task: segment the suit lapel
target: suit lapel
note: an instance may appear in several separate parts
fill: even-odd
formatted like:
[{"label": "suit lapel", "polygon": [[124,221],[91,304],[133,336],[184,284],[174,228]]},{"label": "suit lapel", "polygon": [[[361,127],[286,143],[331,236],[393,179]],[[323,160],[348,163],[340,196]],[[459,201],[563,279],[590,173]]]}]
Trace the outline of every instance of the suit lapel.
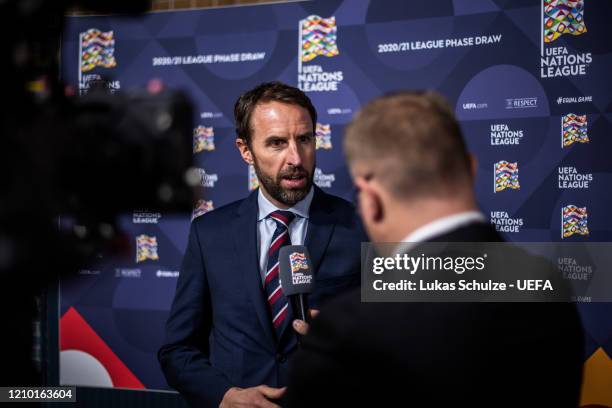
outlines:
[{"label": "suit lapel", "polygon": [[[306,238],[304,244],[307,248],[310,255],[313,270],[315,274],[315,283],[317,272],[330,240],[335,225],[335,221],[333,215],[333,209],[326,195],[322,190],[315,186],[314,196],[310,207]],[[291,320],[285,325],[281,335],[281,343],[285,344],[286,334],[288,330],[287,328],[291,326]],[[296,344],[295,336],[291,336],[290,340],[286,347],[290,348]],[[291,313],[289,316],[292,320],[294,318]]]},{"label": "suit lapel", "polygon": [[325,193],[317,187],[315,187],[315,193],[311,205],[307,233],[305,240],[305,245],[308,249],[312,261],[313,271],[317,272],[330,240],[335,224],[335,220],[333,214],[334,210]]},{"label": "suit lapel", "polygon": [[236,248],[236,256],[240,263],[243,274],[245,286],[253,304],[255,311],[272,351],[274,351],[275,339],[264,293],[261,280],[259,268],[259,258],[257,248],[257,215],[258,211],[257,200],[257,189],[247,197],[238,209],[237,215],[232,223],[232,230]]}]

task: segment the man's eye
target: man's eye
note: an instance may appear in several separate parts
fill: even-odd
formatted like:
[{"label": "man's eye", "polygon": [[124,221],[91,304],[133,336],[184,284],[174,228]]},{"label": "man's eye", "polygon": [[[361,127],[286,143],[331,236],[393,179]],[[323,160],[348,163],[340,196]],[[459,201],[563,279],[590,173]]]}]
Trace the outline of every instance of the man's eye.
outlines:
[{"label": "man's eye", "polygon": [[312,139],[312,137],[308,135],[303,135],[305,136],[300,136],[299,140],[303,143],[307,143],[311,141]]},{"label": "man's eye", "polygon": [[279,147],[283,145],[284,144],[284,140],[280,139],[275,139],[270,142],[270,145],[274,147]]}]

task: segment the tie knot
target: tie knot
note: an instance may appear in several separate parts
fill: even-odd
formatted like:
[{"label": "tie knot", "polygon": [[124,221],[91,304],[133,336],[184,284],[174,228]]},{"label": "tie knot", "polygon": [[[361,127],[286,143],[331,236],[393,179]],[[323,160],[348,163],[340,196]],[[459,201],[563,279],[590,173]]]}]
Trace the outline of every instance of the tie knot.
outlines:
[{"label": "tie knot", "polygon": [[293,220],[295,218],[295,214],[289,211],[276,210],[278,211],[271,212],[270,217],[276,221],[277,225],[281,225],[285,227],[286,228],[288,228],[290,224]]}]

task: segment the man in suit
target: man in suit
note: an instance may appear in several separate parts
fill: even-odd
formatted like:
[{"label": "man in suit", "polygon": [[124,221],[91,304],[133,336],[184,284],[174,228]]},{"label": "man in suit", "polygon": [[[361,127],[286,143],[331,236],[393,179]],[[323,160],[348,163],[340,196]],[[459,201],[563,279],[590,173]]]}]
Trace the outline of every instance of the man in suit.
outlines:
[{"label": "man in suit", "polygon": [[[361,303],[359,291],[336,298],[322,309],[309,328],[299,320],[297,330],[306,334],[293,362],[287,395],[288,407],[360,406],[537,406],[576,407],[580,388],[582,357],[582,332],[575,305],[568,303]],[[404,253],[426,241],[451,242],[496,242],[503,241],[478,209],[473,191],[474,162],[468,153],[452,109],[440,96],[431,92],[405,92],[379,98],[364,107],[345,131],[344,148],[353,180],[358,190],[359,210],[365,228],[372,242],[399,243],[395,253]],[[528,257],[505,257],[509,269],[545,265]]]},{"label": "man in suit", "polygon": [[299,89],[276,82],[263,84],[243,94],[234,106],[238,137],[236,145],[244,161],[255,168],[261,187],[244,199],[217,209],[193,221],[166,330],[166,340],[157,355],[169,384],[180,392],[192,406],[211,407],[277,407],[278,399],[284,395],[288,368],[288,358],[296,348],[296,334],[291,327],[292,316],[278,279],[278,251],[284,244],[306,245],[311,255],[316,285],[309,303],[314,307],[325,298],[357,285],[359,281],[359,247],[366,238],[352,205],[344,200],[325,193],[314,185],[316,111],[308,97]]}]

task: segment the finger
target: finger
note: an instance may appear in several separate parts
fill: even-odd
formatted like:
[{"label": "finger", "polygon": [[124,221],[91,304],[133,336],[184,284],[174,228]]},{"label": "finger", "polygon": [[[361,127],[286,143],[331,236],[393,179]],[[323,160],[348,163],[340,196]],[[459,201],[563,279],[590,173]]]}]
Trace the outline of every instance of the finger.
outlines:
[{"label": "finger", "polygon": [[292,324],[293,327],[296,332],[302,335],[306,335],[308,331],[309,327],[309,325],[303,321],[298,319],[295,319]]},{"label": "finger", "polygon": [[286,387],[278,388],[268,387],[270,386],[265,385],[261,385],[257,387],[264,396],[270,399],[277,399],[281,397],[286,391]]},{"label": "finger", "polygon": [[315,318],[320,312],[320,310],[316,309],[309,309],[309,313],[311,318]]}]

